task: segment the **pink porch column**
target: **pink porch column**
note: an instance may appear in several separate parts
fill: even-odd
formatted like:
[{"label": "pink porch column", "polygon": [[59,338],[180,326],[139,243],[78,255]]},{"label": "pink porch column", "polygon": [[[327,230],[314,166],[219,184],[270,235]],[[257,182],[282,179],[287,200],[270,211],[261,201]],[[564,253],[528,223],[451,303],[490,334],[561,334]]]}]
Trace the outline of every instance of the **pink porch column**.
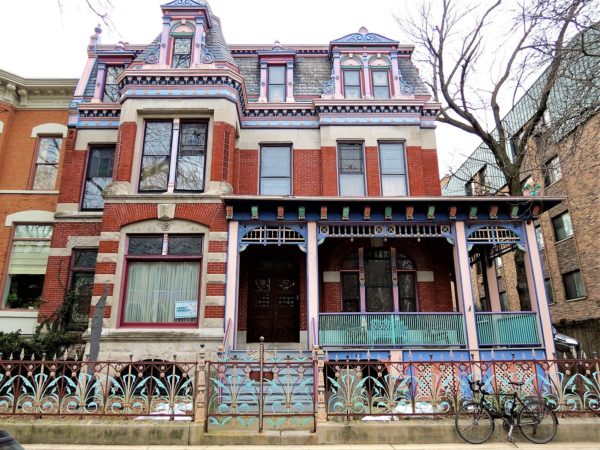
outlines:
[{"label": "pink porch column", "polygon": [[239,222],[230,220],[228,228],[228,240],[226,270],[226,287],[225,306],[224,329],[228,334],[225,343],[226,347],[235,348],[237,341],[237,330],[238,326],[237,322],[238,314],[238,299],[239,251],[238,246]]},{"label": "pink porch column", "polygon": [[454,227],[456,239],[454,245],[454,257],[456,273],[456,281],[459,299],[459,308],[465,319],[467,342],[468,349],[478,361],[478,342],[473,291],[471,283],[471,277],[467,243],[465,229],[465,225],[463,221],[456,221]]},{"label": "pink porch column", "polygon": [[535,234],[535,228],[532,221],[527,221],[524,225],[526,236],[527,253],[525,257],[525,265],[527,273],[528,286],[531,299],[532,309],[537,312],[539,318],[542,335],[542,341],[546,351],[546,355],[547,359],[554,359],[555,353],[556,352],[552,330],[552,321],[545,290],[543,273],[539,251]]},{"label": "pink porch column", "polygon": [[307,245],[306,249],[307,269],[307,314],[308,348],[312,349],[314,345],[318,345],[318,330],[319,296],[318,273],[318,252],[317,229],[317,224],[314,220],[307,223]]}]

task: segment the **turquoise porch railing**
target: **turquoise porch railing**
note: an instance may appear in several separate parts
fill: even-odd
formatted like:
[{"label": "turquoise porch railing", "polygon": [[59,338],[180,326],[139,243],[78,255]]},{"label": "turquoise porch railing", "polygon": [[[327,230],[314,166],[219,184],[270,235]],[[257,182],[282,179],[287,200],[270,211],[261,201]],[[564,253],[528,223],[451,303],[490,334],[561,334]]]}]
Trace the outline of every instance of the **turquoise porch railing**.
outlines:
[{"label": "turquoise porch railing", "polygon": [[464,319],[461,313],[320,313],[319,318],[319,344],[323,347],[422,347],[445,346],[465,346]]},{"label": "turquoise porch railing", "polygon": [[541,345],[539,330],[538,317],[535,312],[506,312],[502,313],[477,313],[476,316],[478,339],[479,345],[491,347],[500,346],[536,346]]}]

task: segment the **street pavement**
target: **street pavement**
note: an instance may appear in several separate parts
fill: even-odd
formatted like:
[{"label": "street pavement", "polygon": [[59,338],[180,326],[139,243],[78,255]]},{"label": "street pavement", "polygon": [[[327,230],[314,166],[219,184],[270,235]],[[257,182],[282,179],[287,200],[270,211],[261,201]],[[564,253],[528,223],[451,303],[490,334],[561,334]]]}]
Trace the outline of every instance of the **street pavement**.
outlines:
[{"label": "street pavement", "polygon": [[[279,450],[435,450],[462,450],[470,448],[478,450],[499,450],[503,449],[540,450],[600,450],[600,443],[566,443],[562,442],[548,443],[543,446],[522,442],[515,445],[508,443],[496,443],[473,446],[466,443],[452,444],[406,445],[383,444],[371,445],[308,445],[275,446]],[[25,450],[242,450],[257,450],[268,449],[269,446],[251,446],[247,445],[229,446],[217,446],[213,445],[201,446],[97,446],[71,445],[52,445],[37,444],[33,445],[24,445]]]}]

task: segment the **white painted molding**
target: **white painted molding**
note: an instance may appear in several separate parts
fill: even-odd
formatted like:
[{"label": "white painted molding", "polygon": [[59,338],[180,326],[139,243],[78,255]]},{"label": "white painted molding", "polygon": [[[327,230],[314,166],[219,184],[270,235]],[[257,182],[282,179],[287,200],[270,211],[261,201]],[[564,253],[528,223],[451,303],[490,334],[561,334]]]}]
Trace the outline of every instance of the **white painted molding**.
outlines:
[{"label": "white painted molding", "polygon": [[41,135],[61,135],[63,138],[67,136],[68,129],[65,125],[54,123],[47,123],[45,124],[41,124],[35,127],[33,127],[31,137],[35,138]]},{"label": "white painted molding", "polygon": [[324,271],[323,274],[323,282],[340,282],[341,280],[341,276],[339,271]]},{"label": "white painted molding", "polygon": [[4,127],[4,122],[0,120],[0,134],[2,134]]},{"label": "white painted molding", "polygon": [[420,282],[433,282],[434,280],[434,272],[432,271],[417,271],[417,281]]},{"label": "white painted molding", "polygon": [[54,212],[35,210],[30,210],[26,211],[22,211],[7,215],[5,222],[5,226],[12,226],[14,222],[21,223],[50,223],[54,222]]}]

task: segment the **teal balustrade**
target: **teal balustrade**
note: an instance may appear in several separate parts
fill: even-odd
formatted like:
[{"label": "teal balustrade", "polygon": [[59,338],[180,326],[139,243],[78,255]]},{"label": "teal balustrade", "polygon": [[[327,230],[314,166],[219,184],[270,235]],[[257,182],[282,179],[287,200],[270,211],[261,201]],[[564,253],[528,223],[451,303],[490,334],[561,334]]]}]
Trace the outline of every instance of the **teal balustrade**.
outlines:
[{"label": "teal balustrade", "polygon": [[502,313],[477,313],[476,316],[478,339],[479,345],[485,347],[510,346],[537,346],[541,345],[539,329],[538,317],[535,312],[506,312]]},{"label": "teal balustrade", "polygon": [[376,347],[423,347],[446,346],[465,346],[464,319],[461,313],[321,313],[319,317],[319,344],[323,347],[359,347],[363,348]]}]

